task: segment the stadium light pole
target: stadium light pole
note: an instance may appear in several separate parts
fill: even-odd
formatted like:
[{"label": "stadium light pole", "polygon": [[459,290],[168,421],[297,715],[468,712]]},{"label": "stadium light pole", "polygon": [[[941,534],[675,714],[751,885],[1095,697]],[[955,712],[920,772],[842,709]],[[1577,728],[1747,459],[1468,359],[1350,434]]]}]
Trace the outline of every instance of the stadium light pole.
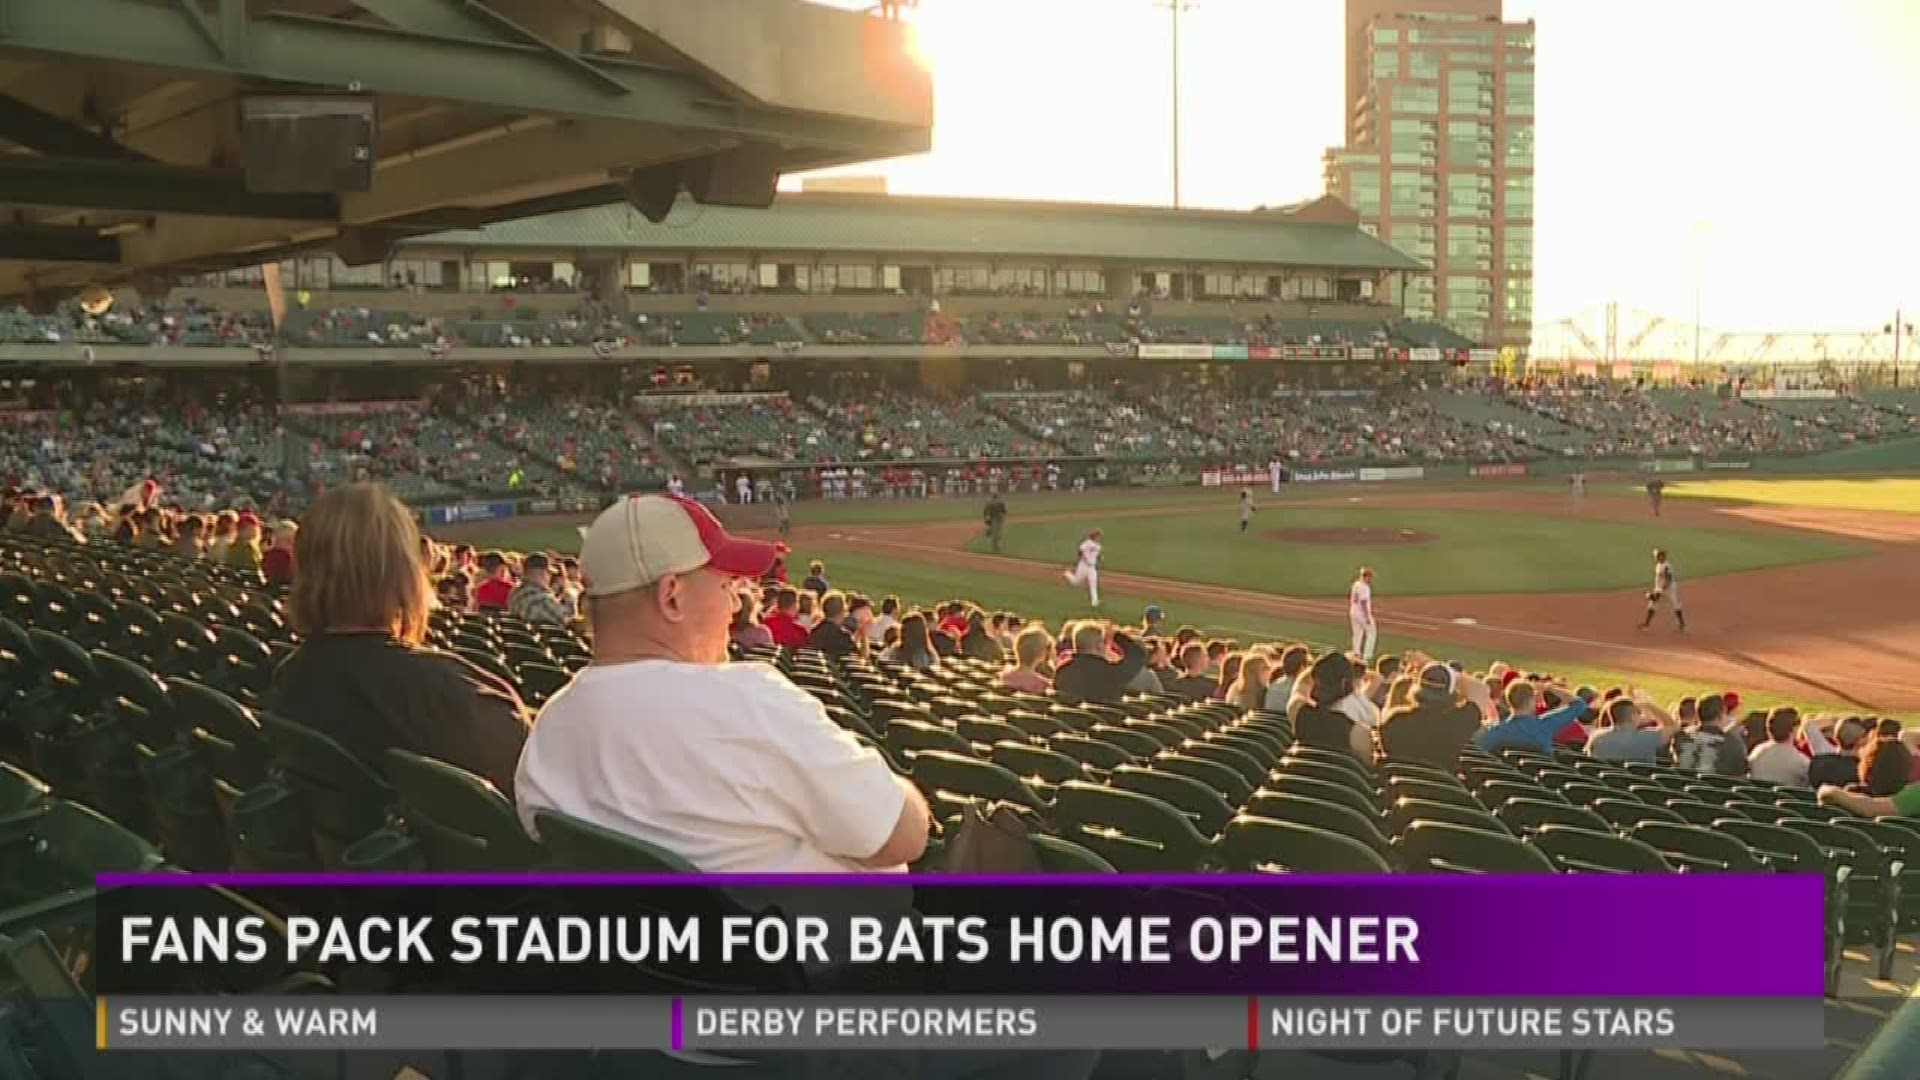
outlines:
[{"label": "stadium light pole", "polygon": [[1182,147],[1181,128],[1181,70],[1180,35],[1181,15],[1195,7],[1194,0],[1155,0],[1155,6],[1169,11],[1171,15],[1171,113],[1173,207],[1180,210],[1182,203],[1181,166]]},{"label": "stadium light pole", "polygon": [[1891,373],[1894,389],[1899,388],[1900,372],[1899,365],[1901,357],[1902,336],[1911,336],[1914,332],[1914,327],[1904,322],[1903,309],[1896,309],[1893,322],[1884,327],[1883,332],[1891,333],[1893,337],[1892,366]]},{"label": "stadium light pole", "polygon": [[1695,239],[1694,310],[1694,333],[1693,365],[1697,374],[1702,357],[1702,332],[1703,292],[1706,252],[1706,238],[1711,230],[1711,224],[1705,221],[1695,221],[1692,226]]}]

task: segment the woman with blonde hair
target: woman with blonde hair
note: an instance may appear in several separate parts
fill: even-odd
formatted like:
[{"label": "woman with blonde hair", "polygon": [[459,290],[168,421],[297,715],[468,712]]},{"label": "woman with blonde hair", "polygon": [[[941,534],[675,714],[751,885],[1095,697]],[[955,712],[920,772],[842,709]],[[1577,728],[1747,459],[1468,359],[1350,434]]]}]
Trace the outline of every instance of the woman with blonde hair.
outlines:
[{"label": "woman with blonde hair", "polygon": [[1237,679],[1230,686],[1225,696],[1226,701],[1242,711],[1250,711],[1263,708],[1268,687],[1271,664],[1265,653],[1256,651],[1245,656],[1240,665]]},{"label": "woman with blonde hair", "polygon": [[1051,689],[1051,680],[1038,669],[1054,655],[1055,642],[1042,624],[1034,623],[1022,630],[1015,636],[1013,649],[1016,661],[999,673],[999,685],[1012,690],[1044,695]]},{"label": "woman with blonde hair", "polygon": [[513,778],[529,723],[515,689],[457,656],[424,647],[433,593],[421,559],[418,529],[409,510],[379,484],[359,483],[327,491],[309,508],[299,527],[289,611],[303,641],[277,670],[266,702],[270,711],[328,735],[378,772],[386,749],[399,748],[452,763],[487,778],[511,799]]}]

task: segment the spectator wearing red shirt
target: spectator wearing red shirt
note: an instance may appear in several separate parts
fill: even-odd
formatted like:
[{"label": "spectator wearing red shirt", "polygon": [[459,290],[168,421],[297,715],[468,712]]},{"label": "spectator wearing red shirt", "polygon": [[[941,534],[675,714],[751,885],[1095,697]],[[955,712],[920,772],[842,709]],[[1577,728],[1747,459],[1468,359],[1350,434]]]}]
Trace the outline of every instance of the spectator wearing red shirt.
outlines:
[{"label": "spectator wearing red shirt", "polygon": [[945,606],[937,628],[939,632],[957,640],[964,636],[968,627],[968,621],[965,605],[957,602],[951,602]]},{"label": "spectator wearing red shirt", "polygon": [[497,552],[489,552],[480,559],[480,567],[487,576],[472,592],[475,610],[505,612],[515,583],[512,579],[504,556]]},{"label": "spectator wearing red shirt", "polygon": [[295,560],[294,548],[298,525],[289,520],[283,520],[275,524],[272,534],[272,545],[263,552],[261,570],[267,582],[275,585],[290,584],[294,578]]},{"label": "spectator wearing red shirt", "polygon": [[783,587],[775,593],[774,607],[764,618],[764,624],[771,633],[775,644],[794,650],[807,646],[809,641],[809,630],[799,622],[797,610],[798,606],[798,592],[790,587]]}]

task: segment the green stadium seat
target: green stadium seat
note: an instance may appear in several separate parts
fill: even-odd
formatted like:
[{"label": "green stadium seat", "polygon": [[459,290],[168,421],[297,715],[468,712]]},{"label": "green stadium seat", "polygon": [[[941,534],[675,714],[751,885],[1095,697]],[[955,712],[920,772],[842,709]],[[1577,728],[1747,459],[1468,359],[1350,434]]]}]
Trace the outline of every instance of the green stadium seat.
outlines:
[{"label": "green stadium seat", "polygon": [[1390,842],[1380,830],[1379,818],[1359,812],[1344,804],[1274,791],[1261,791],[1247,805],[1246,813],[1271,820],[1294,822],[1335,832],[1363,843],[1384,857],[1391,851]]},{"label": "green stadium seat", "polygon": [[1494,812],[1495,816],[1517,834],[1531,833],[1547,825],[1559,825],[1606,833],[1612,828],[1607,821],[1590,810],[1544,799],[1517,796],[1502,802]]},{"label": "green stadium seat", "polygon": [[1739,838],[1697,824],[1677,825],[1666,822],[1648,821],[1634,827],[1629,835],[1661,852],[1669,861],[1692,872],[1761,873],[1766,868]]},{"label": "green stadium seat", "polygon": [[407,832],[418,839],[428,868],[438,871],[519,871],[537,865],[541,859],[539,848],[524,832],[511,803],[486,779],[447,763],[399,749],[389,749],[384,756],[384,774],[398,797],[400,811]]},{"label": "green stadium seat", "polygon": [[1280,872],[1325,874],[1391,874],[1392,866],[1378,851],[1355,838],[1308,824],[1245,815],[1234,818],[1225,828],[1219,844],[1219,859],[1227,869],[1244,872]]},{"label": "green stadium seat", "polygon": [[1187,816],[1169,803],[1151,796],[1078,781],[1061,784],[1056,794],[1054,817],[1064,838],[1088,848],[1115,865],[1122,872],[1190,872],[1206,868],[1212,855],[1212,842],[1198,831]]},{"label": "green stadium seat", "polygon": [[1199,832],[1208,837],[1217,836],[1228,820],[1234,816],[1235,809],[1217,790],[1202,782],[1189,777],[1152,768],[1128,765],[1115,768],[1108,777],[1108,784],[1119,789],[1148,795],[1164,800],[1188,815]]},{"label": "green stadium seat", "polygon": [[1395,839],[1395,847],[1402,861],[1410,871],[1421,873],[1537,874],[1555,873],[1556,868],[1542,852],[1502,831],[1494,832],[1442,821],[1416,821]]}]

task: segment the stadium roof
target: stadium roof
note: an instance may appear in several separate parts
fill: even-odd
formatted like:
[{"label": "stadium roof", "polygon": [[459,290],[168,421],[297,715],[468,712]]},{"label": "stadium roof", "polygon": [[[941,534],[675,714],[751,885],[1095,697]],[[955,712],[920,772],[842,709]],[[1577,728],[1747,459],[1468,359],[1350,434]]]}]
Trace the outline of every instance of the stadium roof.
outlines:
[{"label": "stadium roof", "polygon": [[683,198],[663,224],[655,225],[624,203],[501,222],[479,229],[439,233],[407,241],[407,245],[512,248],[794,251],[906,253],[993,258],[1015,256],[1140,262],[1213,263],[1388,270],[1422,270],[1421,262],[1360,230],[1353,212],[1330,198],[1284,209],[1243,212],[1199,211],[1101,205],[818,193],[782,193],[769,210],[698,206]]}]

